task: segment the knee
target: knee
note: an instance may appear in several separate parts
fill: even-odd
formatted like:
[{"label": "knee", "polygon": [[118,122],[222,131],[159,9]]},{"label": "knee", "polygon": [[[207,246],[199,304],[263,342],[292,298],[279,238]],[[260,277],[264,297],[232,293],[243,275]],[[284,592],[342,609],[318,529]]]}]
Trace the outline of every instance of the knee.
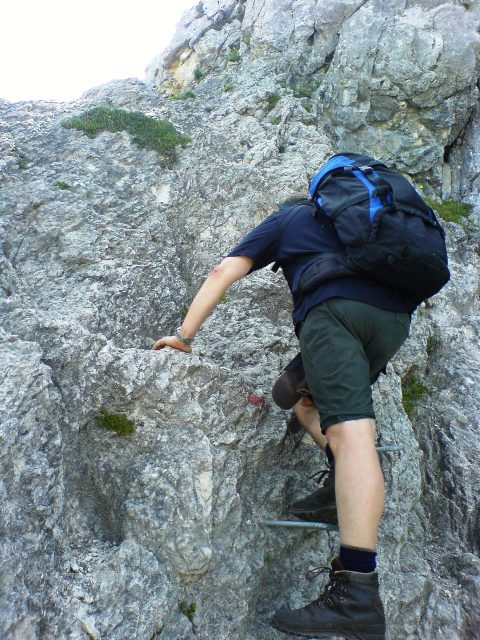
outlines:
[{"label": "knee", "polygon": [[368,418],[361,418],[363,419],[345,421],[329,426],[326,431],[326,436],[330,447],[334,456],[344,449],[362,449],[366,447],[370,448],[375,446],[375,420]]}]

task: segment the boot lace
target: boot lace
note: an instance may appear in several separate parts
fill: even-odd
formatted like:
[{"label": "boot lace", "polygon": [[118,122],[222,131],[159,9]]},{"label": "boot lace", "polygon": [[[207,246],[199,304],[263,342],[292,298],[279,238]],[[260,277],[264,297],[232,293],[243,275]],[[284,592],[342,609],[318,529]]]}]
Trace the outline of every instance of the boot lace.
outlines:
[{"label": "boot lace", "polygon": [[334,571],[329,567],[317,567],[307,572],[305,577],[309,580],[313,580],[322,574],[329,574],[329,580],[320,596],[305,607],[309,609],[319,606],[325,605],[331,608],[337,607],[339,603],[343,602],[345,598],[347,587],[345,577],[336,575]]},{"label": "boot lace", "polygon": [[310,476],[309,475],[308,480],[313,480],[318,484],[320,485],[323,479],[330,473],[332,469],[332,465],[329,464],[329,463],[325,463],[327,464],[326,468],[316,472]]}]

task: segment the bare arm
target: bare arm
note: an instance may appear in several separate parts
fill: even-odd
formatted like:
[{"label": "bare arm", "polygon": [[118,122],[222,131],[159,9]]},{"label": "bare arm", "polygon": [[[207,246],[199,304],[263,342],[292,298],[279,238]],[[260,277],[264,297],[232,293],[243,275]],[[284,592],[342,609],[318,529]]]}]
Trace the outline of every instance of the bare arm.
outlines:
[{"label": "bare arm", "polygon": [[[227,289],[235,282],[248,273],[253,264],[253,260],[245,256],[226,257],[218,266],[216,266],[211,272],[196,295],[181,326],[181,334],[188,339],[193,339],[206,319],[216,306]],[[155,342],[151,349],[158,350],[167,346],[187,352],[191,352],[191,347],[179,341],[176,336],[167,336]]]}]

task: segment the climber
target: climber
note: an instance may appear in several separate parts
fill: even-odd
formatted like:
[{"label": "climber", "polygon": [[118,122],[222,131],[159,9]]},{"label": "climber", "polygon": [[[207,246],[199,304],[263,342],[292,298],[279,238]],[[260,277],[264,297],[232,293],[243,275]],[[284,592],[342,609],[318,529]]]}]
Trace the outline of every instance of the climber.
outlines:
[{"label": "climber", "polygon": [[384,482],[375,445],[375,415],[372,400],[371,383],[408,337],[411,313],[418,303],[400,290],[363,274],[344,273],[320,283],[304,293],[298,290],[299,277],[307,270],[305,257],[337,256],[345,249],[334,227],[325,215],[320,215],[312,199],[303,198],[283,205],[248,234],[208,276],[193,301],[183,322],[174,335],[167,336],[154,343],[153,350],[169,347],[191,353],[191,343],[205,320],[231,284],[250,273],[274,263],[281,268],[292,293],[294,304],[293,319],[300,346],[309,391],[314,407],[300,396],[295,409],[301,421],[321,447],[326,449],[335,469],[335,489],[340,538],[340,553],[332,560],[329,583],[319,598],[302,609],[276,611],[271,623],[283,632],[310,637],[345,635],[360,639],[383,640],[385,636],[385,617],[380,597],[376,561],[377,534],[384,505]]},{"label": "climber", "polygon": [[[321,426],[335,461],[337,507],[340,532],[340,555],[332,562],[331,581],[323,596],[313,605],[297,610],[276,612],[272,622],[283,631],[311,635],[371,632],[371,638],[384,638],[385,620],[378,590],[378,579],[375,567],[377,532],[384,503],[383,477],[375,447],[375,425],[369,378],[380,371],[407,337],[410,323],[409,306],[400,293],[365,278],[352,277],[326,283],[295,305],[294,316],[311,393],[321,416]],[[339,250],[339,242],[331,228],[312,216],[311,202],[305,200],[289,204],[265,219],[209,274],[196,296],[176,333],[156,341],[152,348],[158,350],[167,346],[189,353],[195,335],[230,285],[244,276],[273,262],[285,260],[284,273],[290,284],[299,266],[287,261],[289,256],[311,249],[313,237],[326,253]],[[295,233],[285,233],[281,223],[293,206],[297,207]]]}]

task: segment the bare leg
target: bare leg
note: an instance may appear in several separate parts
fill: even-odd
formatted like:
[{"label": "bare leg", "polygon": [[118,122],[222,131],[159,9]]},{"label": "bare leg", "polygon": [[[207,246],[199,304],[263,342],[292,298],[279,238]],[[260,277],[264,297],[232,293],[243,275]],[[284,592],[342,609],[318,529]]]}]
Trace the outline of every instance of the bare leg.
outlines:
[{"label": "bare leg", "polygon": [[371,419],[359,419],[330,425],[327,430],[327,439],[335,458],[336,479],[335,486],[341,545],[375,550],[376,546],[378,529],[384,506],[384,481],[375,446],[375,421]]},{"label": "bare leg", "polygon": [[299,421],[305,429],[309,432],[313,439],[323,451],[327,444],[327,437],[322,434],[320,426],[320,417],[318,411],[309,398],[305,397],[298,401],[294,407],[294,411]]}]

